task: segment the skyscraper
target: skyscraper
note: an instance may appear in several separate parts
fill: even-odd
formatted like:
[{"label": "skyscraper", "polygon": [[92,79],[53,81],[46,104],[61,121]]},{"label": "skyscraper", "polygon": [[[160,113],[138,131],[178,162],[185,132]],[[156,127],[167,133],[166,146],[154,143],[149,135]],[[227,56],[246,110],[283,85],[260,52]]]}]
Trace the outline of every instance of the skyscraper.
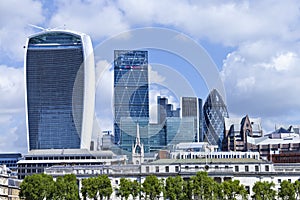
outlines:
[{"label": "skyscraper", "polygon": [[157,120],[159,124],[161,124],[165,123],[166,118],[169,117],[179,117],[180,115],[180,108],[178,108],[175,110],[173,109],[173,105],[168,103],[168,99],[165,97],[163,97],[157,96]]},{"label": "skyscraper", "polygon": [[181,116],[182,118],[189,117],[194,117],[194,121],[195,128],[194,126],[195,136],[195,141],[198,142],[203,140],[200,138],[202,134],[202,99],[195,97],[181,97]]},{"label": "skyscraper", "polygon": [[62,30],[45,31],[31,36],[27,39],[25,59],[26,113],[28,140],[28,146],[29,150],[38,149],[48,149],[89,148],[91,139],[94,111],[95,81],[95,75],[93,51],[90,37],[84,34]]},{"label": "skyscraper", "polygon": [[[134,130],[136,126],[136,121],[140,121],[139,124],[141,128],[141,140],[146,147],[148,143],[142,139],[146,139],[146,134],[143,130],[143,126],[148,126],[149,116],[149,99],[148,66],[148,51],[115,50],[114,53],[114,124],[115,144],[119,144],[123,150],[131,151],[132,141],[135,141],[135,134],[126,132],[126,130],[122,130],[121,125],[122,120],[122,127]],[[131,120],[127,121],[129,117]]]},{"label": "skyscraper", "polygon": [[218,146],[221,151],[222,147],[222,143],[224,136],[224,117],[228,117],[227,107],[226,106],[221,96],[216,89],[213,89],[208,96],[205,102],[203,107],[204,119],[203,123],[204,133],[204,141],[205,141],[212,145],[218,145]]}]

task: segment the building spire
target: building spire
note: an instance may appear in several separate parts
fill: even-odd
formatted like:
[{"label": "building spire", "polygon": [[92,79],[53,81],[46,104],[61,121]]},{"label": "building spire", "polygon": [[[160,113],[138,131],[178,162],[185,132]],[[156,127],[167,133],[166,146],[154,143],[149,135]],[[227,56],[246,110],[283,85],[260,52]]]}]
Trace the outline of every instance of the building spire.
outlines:
[{"label": "building spire", "polygon": [[136,140],[136,146],[140,146],[140,135],[139,128],[139,124],[137,121],[137,127]]}]

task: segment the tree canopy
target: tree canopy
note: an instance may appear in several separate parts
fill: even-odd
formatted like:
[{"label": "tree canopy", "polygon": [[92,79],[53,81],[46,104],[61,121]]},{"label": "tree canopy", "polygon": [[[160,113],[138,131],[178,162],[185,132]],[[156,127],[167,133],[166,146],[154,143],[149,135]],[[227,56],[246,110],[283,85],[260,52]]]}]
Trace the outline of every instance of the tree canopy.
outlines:
[{"label": "tree canopy", "polygon": [[275,186],[276,185],[272,182],[264,181],[259,181],[255,183],[252,189],[252,190],[254,193],[255,194],[251,197],[254,198],[256,200],[271,200],[275,199],[276,195],[276,191],[273,189]]}]

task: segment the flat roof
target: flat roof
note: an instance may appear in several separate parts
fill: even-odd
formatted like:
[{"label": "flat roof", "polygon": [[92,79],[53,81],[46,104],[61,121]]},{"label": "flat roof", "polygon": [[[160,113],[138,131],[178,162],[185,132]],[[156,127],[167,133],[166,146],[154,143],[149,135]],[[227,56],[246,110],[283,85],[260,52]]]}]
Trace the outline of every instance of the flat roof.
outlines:
[{"label": "flat roof", "polygon": [[208,159],[202,158],[204,159],[160,159],[147,164],[153,165],[160,164],[201,164],[206,164],[204,163],[211,164],[230,164],[234,163],[236,164],[255,163],[266,163],[266,161],[254,159],[252,158],[223,158],[218,159],[214,158],[213,159],[207,158]]},{"label": "flat roof", "polygon": [[114,156],[115,154],[111,151],[90,151],[86,149],[41,149],[37,150],[32,150],[28,152],[29,153],[23,156],[28,157],[37,157],[54,156],[97,156]]}]

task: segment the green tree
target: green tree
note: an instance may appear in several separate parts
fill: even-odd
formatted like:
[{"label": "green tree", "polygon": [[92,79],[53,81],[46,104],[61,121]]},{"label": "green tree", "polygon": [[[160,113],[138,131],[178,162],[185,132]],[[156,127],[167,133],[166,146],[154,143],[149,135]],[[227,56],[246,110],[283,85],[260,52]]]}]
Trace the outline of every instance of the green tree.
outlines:
[{"label": "green tree", "polygon": [[273,189],[275,186],[276,185],[272,182],[264,181],[263,182],[259,181],[255,183],[252,189],[252,190],[254,193],[254,195],[252,197],[253,199],[258,200],[271,200],[275,199],[276,195],[276,191]]},{"label": "green tree", "polygon": [[187,180],[183,182],[183,197],[179,200],[189,200],[193,198],[193,188],[192,184],[193,184],[191,180]]},{"label": "green tree", "polygon": [[298,180],[297,180],[293,183],[294,187],[296,196],[296,199],[299,199],[300,197],[300,181]]},{"label": "green tree", "polygon": [[76,176],[73,174],[68,174],[62,177],[59,177],[56,179],[55,186],[56,189],[54,193],[53,199],[56,200],[78,200],[79,198],[77,181]]},{"label": "green tree", "polygon": [[102,200],[106,197],[108,200],[111,195],[113,191],[112,187],[111,182],[107,175],[103,175],[96,177],[96,182],[98,190],[99,195],[101,200]]},{"label": "green tree", "polygon": [[225,181],[222,183],[223,195],[223,199],[234,200],[238,199],[237,198],[237,197],[241,197],[242,199],[246,199],[247,193],[247,192],[244,186],[240,184],[240,181],[238,180],[227,180],[229,181]]},{"label": "green tree", "polygon": [[20,186],[20,190],[19,197],[28,200],[35,200],[52,199],[52,196],[54,192],[54,182],[52,176],[44,174],[32,174],[34,175],[26,176]]},{"label": "green tree", "polygon": [[152,200],[156,199],[157,195],[158,197],[162,191],[162,187],[161,183],[155,175],[151,175],[146,177],[142,185],[143,187],[142,189],[145,194],[145,199],[150,198],[150,200]]},{"label": "green tree", "polygon": [[88,198],[87,197],[91,199],[97,200],[98,196],[98,189],[96,183],[96,177],[89,177],[91,178],[83,179],[82,181],[82,185],[81,192],[84,199]]},{"label": "green tree", "polygon": [[165,192],[165,197],[171,200],[182,199],[183,199],[184,195],[183,192],[183,188],[184,182],[181,176],[177,175],[176,177],[169,177],[166,179]]},{"label": "green tree", "polygon": [[295,189],[293,184],[286,180],[285,180],[281,182],[280,186],[281,188],[278,194],[279,197],[283,200],[294,200],[296,199],[295,194]]},{"label": "green tree", "polygon": [[135,179],[132,183],[131,194],[134,200],[135,199],[139,196],[141,190],[141,186],[139,182],[136,180]]},{"label": "green tree", "polygon": [[215,184],[214,183],[215,181],[210,177],[208,175],[206,171],[202,171],[204,172],[197,172],[196,176],[191,177],[193,192],[194,197],[197,199],[214,199]]},{"label": "green tree", "polygon": [[127,200],[129,197],[131,193],[131,189],[132,183],[129,179],[121,178],[120,181],[118,193],[119,197],[120,195],[122,199],[125,198]]},{"label": "green tree", "polygon": [[86,197],[96,200],[97,200],[99,196],[101,200],[102,200],[105,198],[109,199],[109,198],[113,191],[112,187],[111,182],[107,175],[103,175],[96,177],[92,177],[85,179],[82,180],[82,185],[81,192],[84,199],[88,198]]}]

